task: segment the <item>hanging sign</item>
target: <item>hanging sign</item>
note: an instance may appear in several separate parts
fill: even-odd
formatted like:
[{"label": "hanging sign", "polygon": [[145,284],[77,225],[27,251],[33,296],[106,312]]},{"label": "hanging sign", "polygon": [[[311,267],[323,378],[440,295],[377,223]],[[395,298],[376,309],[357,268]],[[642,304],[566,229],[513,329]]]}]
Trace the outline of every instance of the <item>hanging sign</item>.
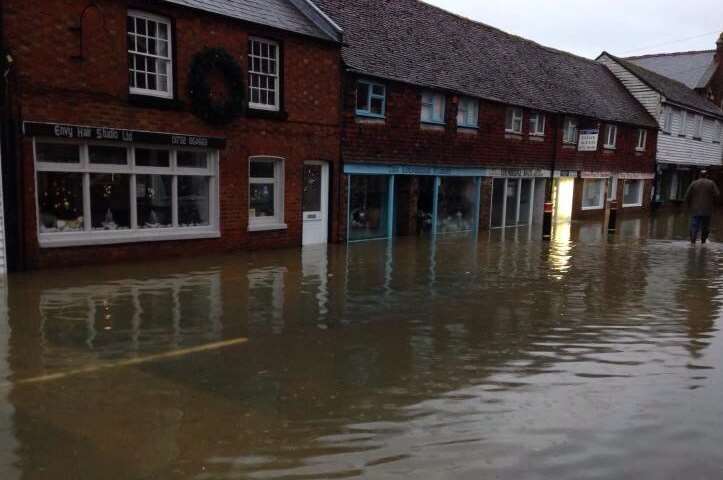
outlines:
[{"label": "hanging sign", "polygon": [[599,130],[595,129],[589,130],[581,130],[579,136],[578,151],[596,151],[598,147],[599,134]]},{"label": "hanging sign", "polygon": [[221,148],[226,148],[226,138],[177,134],[119,129],[112,128],[83,126],[47,123],[24,122],[24,135],[31,137],[45,137],[63,139],[129,143],[142,143],[156,145],[183,147]]}]

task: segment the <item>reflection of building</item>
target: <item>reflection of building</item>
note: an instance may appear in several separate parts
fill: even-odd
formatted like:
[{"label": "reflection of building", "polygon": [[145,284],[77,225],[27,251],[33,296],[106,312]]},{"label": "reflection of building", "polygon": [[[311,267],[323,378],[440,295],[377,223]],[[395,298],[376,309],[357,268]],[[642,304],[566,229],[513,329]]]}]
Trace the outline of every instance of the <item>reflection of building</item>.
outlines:
[{"label": "reflection of building", "polygon": [[[414,0],[349,2],[341,0],[319,0],[315,3],[346,31],[342,57],[348,69],[343,96],[342,158],[344,166],[348,221],[340,225],[340,237],[353,241],[426,233],[440,234],[541,223],[545,198],[558,178],[576,178],[575,192],[581,193],[586,178],[599,179],[604,186],[609,178],[631,200],[622,206],[633,209],[647,206],[643,193],[652,180],[656,123],[602,64],[547,48]],[[582,198],[578,194],[576,207],[565,206],[571,214],[582,215]],[[603,215],[605,192],[601,187],[598,198],[601,202],[595,213]]]},{"label": "reflection of building", "polygon": [[[327,202],[320,199],[330,191],[330,171],[336,174],[339,155],[340,30],[308,0],[237,1],[201,0],[154,2],[153,8],[130,8],[124,3],[111,2],[101,8],[94,2],[71,0],[60,10],[42,2],[6,1],[0,3],[1,41],[0,80],[3,94],[3,170],[17,187],[8,194],[12,242],[8,258],[17,259],[18,269],[231,250],[246,247],[300,245],[307,226],[315,231],[310,240],[325,241],[330,219]],[[317,176],[310,163],[324,174]]]},{"label": "reflection of building", "polygon": [[719,169],[723,163],[723,110],[680,81],[660,74],[643,67],[650,63],[639,59],[622,59],[604,52],[598,60],[609,68],[657,121],[662,132],[657,139],[657,177],[655,189],[655,200],[661,204],[682,201],[689,185],[695,178],[699,169],[712,168]]}]

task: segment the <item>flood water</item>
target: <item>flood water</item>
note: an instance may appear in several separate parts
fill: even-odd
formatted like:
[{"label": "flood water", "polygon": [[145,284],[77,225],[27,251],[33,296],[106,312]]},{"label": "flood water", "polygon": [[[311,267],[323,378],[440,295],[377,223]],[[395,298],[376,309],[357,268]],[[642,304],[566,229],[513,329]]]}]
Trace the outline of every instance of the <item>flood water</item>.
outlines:
[{"label": "flood water", "polygon": [[[0,478],[8,480],[63,479],[488,479],[720,479],[723,475],[723,336],[719,329],[723,299],[723,244],[689,247],[683,217],[623,220],[616,235],[609,237],[596,222],[559,229],[552,243],[541,243],[538,230],[523,228],[464,237],[414,238],[340,246],[11,275],[2,289],[0,327]],[[717,220],[713,237],[723,240],[723,221]]]}]

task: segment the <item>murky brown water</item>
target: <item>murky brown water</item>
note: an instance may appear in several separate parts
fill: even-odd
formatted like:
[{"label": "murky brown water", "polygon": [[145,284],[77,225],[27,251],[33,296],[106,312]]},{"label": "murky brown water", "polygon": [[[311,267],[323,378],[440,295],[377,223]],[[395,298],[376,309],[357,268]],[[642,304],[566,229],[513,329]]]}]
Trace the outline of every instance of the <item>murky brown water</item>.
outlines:
[{"label": "murky brown water", "polygon": [[[723,477],[723,341],[719,328],[723,298],[723,243],[690,249],[684,218],[662,217],[655,220],[627,220],[610,240],[596,223],[557,233],[556,242],[545,244],[530,230],[497,231],[479,238],[442,237],[436,242],[412,239],[305,250],[274,252],[10,276],[5,289],[8,307],[0,327],[0,427],[0,479],[323,479],[328,478],[523,479],[717,479]],[[181,352],[175,357],[143,359],[168,352]],[[717,222],[718,238],[723,239],[723,222]],[[247,343],[218,343],[248,337]]]}]

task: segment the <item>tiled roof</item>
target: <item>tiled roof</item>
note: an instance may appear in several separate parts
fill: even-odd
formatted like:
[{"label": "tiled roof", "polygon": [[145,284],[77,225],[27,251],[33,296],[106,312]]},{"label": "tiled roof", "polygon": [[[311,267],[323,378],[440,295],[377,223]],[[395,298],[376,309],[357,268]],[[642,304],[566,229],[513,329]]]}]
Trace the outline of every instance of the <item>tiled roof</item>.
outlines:
[{"label": "tiled roof", "polygon": [[621,59],[605,53],[649,86],[663,95],[668,101],[706,113],[723,118],[723,111],[714,104],[680,82],[658,74],[629,61]]},{"label": "tiled roof", "polygon": [[316,4],[344,29],[345,43],[343,54],[346,65],[354,71],[371,76],[434,88],[438,88],[509,104],[547,111],[594,117],[602,120],[654,127],[656,123],[607,68],[597,62],[543,46],[483,24],[453,14],[416,0],[315,0]]},{"label": "tiled roof", "polygon": [[708,84],[717,66],[714,58],[715,50],[697,51],[649,55],[630,57],[625,59],[637,65],[664,76],[680,82],[692,89],[705,88]]},{"label": "tiled roof", "polygon": [[341,32],[336,30],[335,25],[327,19],[319,11],[315,13],[316,7],[307,0],[163,0],[167,2],[246,21],[321,39],[339,41]]}]

